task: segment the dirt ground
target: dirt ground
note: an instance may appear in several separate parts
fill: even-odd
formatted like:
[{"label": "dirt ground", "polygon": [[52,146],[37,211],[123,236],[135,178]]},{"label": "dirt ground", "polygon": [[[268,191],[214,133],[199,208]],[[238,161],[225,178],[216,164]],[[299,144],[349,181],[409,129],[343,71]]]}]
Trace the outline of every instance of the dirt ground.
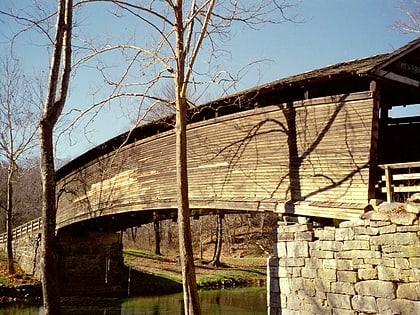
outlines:
[{"label": "dirt ground", "polygon": [[[234,283],[243,283],[260,285],[266,282],[266,257],[261,256],[259,257],[245,257],[241,258],[229,257],[221,257],[221,261],[222,265],[218,267],[214,267],[205,260],[195,260],[195,267],[198,286],[211,286],[224,283],[228,280]],[[181,268],[176,257],[165,257],[152,255],[149,253],[133,250],[125,250],[125,258],[126,264],[137,270],[151,274],[173,279],[180,281]]]},{"label": "dirt ground", "polygon": [[35,278],[31,275],[28,275],[24,273],[21,269],[18,264],[15,263],[14,266],[15,270],[15,274],[11,275],[9,275],[8,270],[8,266],[7,259],[4,253],[0,253],[0,284],[11,286],[15,285],[36,283],[37,282]]}]

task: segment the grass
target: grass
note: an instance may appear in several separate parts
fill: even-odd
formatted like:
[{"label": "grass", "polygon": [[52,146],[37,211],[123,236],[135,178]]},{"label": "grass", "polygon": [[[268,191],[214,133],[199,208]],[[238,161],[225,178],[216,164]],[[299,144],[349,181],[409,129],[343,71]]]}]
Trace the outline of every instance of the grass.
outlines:
[{"label": "grass", "polygon": [[[242,258],[226,257],[221,257],[222,267],[213,267],[203,260],[196,260],[195,264],[197,285],[201,288],[210,288],[228,286],[240,286],[261,285],[265,283],[266,279],[266,257],[246,257]],[[129,249],[124,251],[125,263],[133,269],[173,281],[180,283],[182,282],[181,274],[181,270],[176,257],[169,257],[159,256],[147,251]]]},{"label": "grass", "polygon": [[144,250],[140,250],[129,249],[125,250],[124,249],[124,254],[130,256],[148,259],[166,262],[171,260],[169,258],[165,258],[164,256],[155,255],[154,253]]}]

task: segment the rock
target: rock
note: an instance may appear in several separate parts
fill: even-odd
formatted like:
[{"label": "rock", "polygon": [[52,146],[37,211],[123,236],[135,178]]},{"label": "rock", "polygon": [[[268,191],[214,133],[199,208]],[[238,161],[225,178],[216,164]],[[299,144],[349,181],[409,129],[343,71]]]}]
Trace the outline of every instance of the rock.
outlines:
[{"label": "rock", "polygon": [[399,213],[391,216],[390,219],[392,223],[399,225],[412,225],[416,219],[418,217],[415,215],[417,214],[405,212],[407,213]]},{"label": "rock", "polygon": [[405,204],[405,208],[407,212],[416,214],[416,215],[420,213],[420,203],[416,202],[415,202],[410,201]]},{"label": "rock", "polygon": [[403,299],[396,299],[391,302],[392,307],[392,314],[398,314],[407,315],[420,314],[420,301],[414,301]]},{"label": "rock", "polygon": [[351,309],[351,307],[350,296],[348,295],[341,294],[327,293],[327,300],[330,307],[334,308],[347,309]]},{"label": "rock", "polygon": [[411,196],[412,197],[407,198],[407,201],[410,202],[416,203],[420,203],[420,193],[416,193]]},{"label": "rock", "polygon": [[377,211],[380,212],[386,213],[391,215],[405,212],[405,208],[404,203],[393,202],[389,203],[387,202],[383,202],[385,203],[380,204]]},{"label": "rock", "polygon": [[403,283],[405,284],[400,284],[397,289],[397,298],[403,299],[407,299],[415,301],[420,301],[420,283]]},{"label": "rock", "polygon": [[[375,221],[390,221],[395,224],[400,225],[412,225],[417,218],[417,216],[420,212],[420,203],[413,202],[403,203],[393,202],[389,203],[385,202],[379,205],[377,209],[372,211],[366,212],[363,216],[364,219]],[[413,200],[417,200],[416,196]]]},{"label": "rock", "polygon": [[389,221],[389,216],[387,213],[376,211],[368,211],[370,212],[366,212],[363,216],[364,219],[368,219],[374,221]]},{"label": "rock", "polygon": [[353,308],[354,309],[358,311],[372,313],[377,314],[378,310],[375,298],[372,296],[366,296],[354,295],[351,300]]},{"label": "rock", "polygon": [[368,296],[387,298],[391,298],[391,299],[395,298],[395,293],[394,286],[393,282],[388,281],[374,280],[365,280],[367,281],[362,281],[355,284],[355,290],[359,295]]},{"label": "rock", "polygon": [[358,269],[358,278],[361,280],[372,280],[377,279],[378,275],[378,272],[376,268],[360,268],[362,269]]}]

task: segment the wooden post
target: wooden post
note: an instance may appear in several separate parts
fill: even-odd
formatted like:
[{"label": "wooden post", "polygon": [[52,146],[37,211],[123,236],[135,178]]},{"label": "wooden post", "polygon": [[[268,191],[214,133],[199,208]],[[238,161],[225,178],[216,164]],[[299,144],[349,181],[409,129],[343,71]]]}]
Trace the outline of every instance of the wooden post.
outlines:
[{"label": "wooden post", "polygon": [[379,130],[381,129],[380,125],[379,110],[381,106],[380,89],[379,84],[375,81],[370,81],[370,90],[372,93],[373,100],[372,115],[371,136],[369,158],[369,171],[368,194],[368,199],[375,199],[375,187],[377,180],[377,164],[379,156],[378,157],[379,139]]},{"label": "wooden post", "polygon": [[392,191],[393,193],[392,184],[392,178],[391,167],[388,165],[386,165],[385,168],[385,176],[386,186],[387,202],[392,202]]}]

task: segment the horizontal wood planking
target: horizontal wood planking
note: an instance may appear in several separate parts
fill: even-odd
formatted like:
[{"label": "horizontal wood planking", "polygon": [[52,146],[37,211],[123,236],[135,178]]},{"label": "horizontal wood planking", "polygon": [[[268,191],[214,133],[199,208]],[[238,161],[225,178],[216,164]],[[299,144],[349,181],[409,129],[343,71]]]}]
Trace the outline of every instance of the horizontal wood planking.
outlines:
[{"label": "horizontal wood planking", "polygon": [[413,168],[420,168],[420,162],[407,162],[403,163],[399,163],[387,164],[382,164],[377,167],[384,169],[387,167],[391,168],[392,169],[396,169]]},{"label": "horizontal wood planking", "polygon": [[[192,207],[221,207],[226,204],[248,211],[250,206],[255,207],[262,201],[276,204],[290,200],[290,188],[297,190],[306,201],[338,201],[362,204],[367,203],[369,155],[371,135],[373,101],[367,92],[348,95],[349,102],[340,97],[296,103],[296,137],[297,155],[289,159],[286,113],[283,105],[261,108],[193,124],[188,127],[188,158],[190,199],[203,201],[192,203]],[[130,211],[146,209],[150,206],[173,207],[176,199],[175,142],[173,130],[132,143],[120,149],[117,154],[111,153],[94,161],[60,179],[59,188],[64,188],[65,193],[60,197],[57,221],[74,222],[79,217],[95,216],[107,207],[126,207]],[[289,160],[300,166],[294,172],[299,175],[299,186],[291,185],[289,181]],[[329,216],[338,209],[330,209],[319,216]],[[238,201],[232,202],[236,198],[242,198],[242,203]],[[319,212],[309,210],[308,215]],[[337,103],[333,99],[342,100]]]},{"label": "horizontal wood planking", "polygon": [[[407,180],[413,180],[420,179],[420,173],[411,173],[407,174],[392,174],[392,180],[396,181]],[[385,175],[382,175],[381,178],[382,181],[385,181],[386,178]]]},{"label": "horizontal wood planking", "polygon": [[[408,192],[414,193],[416,192],[420,192],[420,185],[412,185],[410,186],[393,186],[392,189],[393,192],[399,192],[397,193]],[[381,190],[381,192],[386,193],[387,191],[386,187],[382,187]]]}]

